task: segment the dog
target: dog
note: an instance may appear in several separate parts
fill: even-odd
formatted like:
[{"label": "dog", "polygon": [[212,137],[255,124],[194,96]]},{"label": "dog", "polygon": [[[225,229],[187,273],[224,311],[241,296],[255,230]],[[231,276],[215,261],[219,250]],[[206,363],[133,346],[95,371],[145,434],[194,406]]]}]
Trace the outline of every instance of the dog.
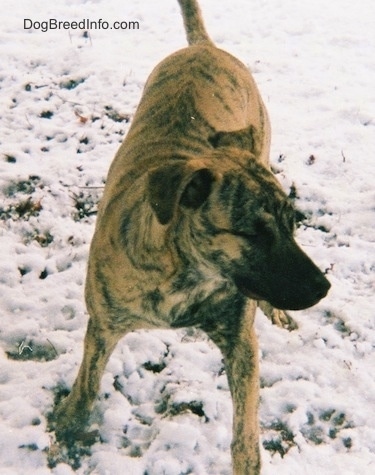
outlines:
[{"label": "dog", "polygon": [[269,168],[270,128],[267,112],[251,74],[239,60],[215,46],[206,32],[196,0],[179,0],[189,46],[170,55],[155,68],[149,77],[129,131],[111,165],[99,209],[89,257],[85,297],[90,316],[85,339],[83,361],[71,392],[57,407],[54,415],[56,439],[62,444],[73,444],[84,434],[106,364],[119,339],[129,332],[140,329],[195,327],[204,331],[220,349],[223,356],[234,408],[232,451],[233,472],[237,475],[254,475],[260,473],[259,429],[257,411],[259,394],[258,349],[253,324],[257,304],[275,322],[284,325],[292,323],[283,311],[304,309],[318,303],[328,293],[330,282],[294,241],[295,210]]}]

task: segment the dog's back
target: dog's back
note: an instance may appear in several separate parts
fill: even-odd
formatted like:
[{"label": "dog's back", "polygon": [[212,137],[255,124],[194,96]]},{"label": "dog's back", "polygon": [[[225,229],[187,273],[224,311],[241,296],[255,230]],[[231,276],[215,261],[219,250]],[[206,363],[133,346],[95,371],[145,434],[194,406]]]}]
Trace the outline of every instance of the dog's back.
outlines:
[{"label": "dog's back", "polygon": [[187,36],[190,47],[178,51],[168,57],[155,67],[148,79],[139,105],[126,138],[112,163],[108,176],[106,189],[102,201],[102,211],[106,208],[108,198],[114,194],[116,189],[130,178],[132,182],[148,169],[158,165],[160,161],[165,162],[178,151],[180,159],[184,149],[189,157],[201,155],[214,147],[216,138],[223,133],[245,130],[247,135],[246,140],[252,140],[251,147],[245,144],[246,150],[252,149],[256,159],[267,166],[268,162],[270,141],[270,127],[267,113],[256,85],[246,66],[235,57],[215,46],[206,32],[198,4],[195,0],[179,0]]}]

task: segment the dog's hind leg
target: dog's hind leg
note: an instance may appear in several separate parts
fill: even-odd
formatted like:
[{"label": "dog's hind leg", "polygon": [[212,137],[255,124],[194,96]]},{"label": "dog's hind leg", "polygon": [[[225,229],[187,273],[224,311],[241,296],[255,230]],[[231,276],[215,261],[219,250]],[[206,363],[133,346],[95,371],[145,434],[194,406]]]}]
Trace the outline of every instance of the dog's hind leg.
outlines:
[{"label": "dog's hind leg", "polygon": [[91,318],[88,324],[84,345],[84,354],[80,369],[70,394],[58,405],[52,418],[53,423],[57,440],[69,446],[83,439],[87,440],[84,432],[88,422],[91,409],[100,387],[101,378],[108,360],[118,341],[123,334],[117,335],[107,329],[102,328],[99,323]]}]

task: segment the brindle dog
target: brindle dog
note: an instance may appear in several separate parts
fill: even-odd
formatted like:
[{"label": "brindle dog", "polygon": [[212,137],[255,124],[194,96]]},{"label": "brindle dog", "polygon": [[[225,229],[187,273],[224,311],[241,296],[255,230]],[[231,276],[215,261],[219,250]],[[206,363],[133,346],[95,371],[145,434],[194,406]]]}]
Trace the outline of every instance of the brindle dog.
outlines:
[{"label": "brindle dog", "polygon": [[70,394],[55,410],[55,425],[57,440],[68,445],[81,438],[87,425],[105,366],[117,342],[127,333],[137,329],[197,327],[205,331],[222,351],[234,407],[232,455],[234,473],[238,475],[260,474],[257,409],[259,388],[258,375],[258,349],[253,323],[257,303],[272,318],[280,323],[289,323],[281,309],[300,310],[314,305],[327,294],[330,284],[319,269],[298,246],[293,237],[295,211],[268,167],[270,128],[266,110],[254,81],[247,68],[233,56],[215,47],[206,33],[196,0],[179,0],[190,46],[171,55],[156,67],[149,78],[131,127],[110,168],[91,246],[86,286],[86,303],[90,314],[81,368]]}]

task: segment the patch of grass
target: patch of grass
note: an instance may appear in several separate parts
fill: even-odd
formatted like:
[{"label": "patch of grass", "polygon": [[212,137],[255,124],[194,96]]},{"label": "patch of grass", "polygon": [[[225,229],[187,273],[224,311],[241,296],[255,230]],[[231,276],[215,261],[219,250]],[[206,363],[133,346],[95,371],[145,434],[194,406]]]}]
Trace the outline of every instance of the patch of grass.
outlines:
[{"label": "patch of grass", "polygon": [[79,85],[85,81],[85,78],[79,78],[75,79],[67,79],[63,81],[61,81],[59,85],[61,89],[66,89],[70,90],[75,88]]},{"label": "patch of grass", "polygon": [[[307,415],[307,423],[302,427],[301,431],[304,437],[315,445],[319,445],[325,443],[329,443],[329,440],[339,438],[341,430],[351,428],[352,424],[347,420],[345,414],[332,408],[323,411],[315,415],[311,411]],[[343,447],[350,449],[352,445],[352,441],[350,437],[346,437],[342,438]]]},{"label": "patch of grass", "polygon": [[54,241],[54,237],[49,231],[41,232],[37,231],[39,230],[35,230],[32,232],[26,233],[24,240],[24,243],[27,244],[31,243],[33,241],[37,242],[41,247],[47,247]]},{"label": "patch of grass", "polygon": [[12,156],[14,155],[5,154],[4,159],[7,163],[16,163],[16,157]]},{"label": "patch of grass", "polygon": [[39,450],[37,444],[33,443],[30,444],[23,444],[18,447],[18,448],[23,449],[25,449],[31,452]]},{"label": "patch of grass", "polygon": [[43,280],[47,278],[49,274],[47,269],[45,268],[39,275],[39,279]]},{"label": "patch of grass", "polygon": [[49,119],[51,119],[52,118],[54,114],[53,112],[49,110],[44,110],[46,111],[42,111],[40,115],[40,118]]},{"label": "patch of grass", "polygon": [[130,115],[128,114],[122,114],[117,111],[111,106],[105,106],[105,114],[107,117],[115,122],[123,122],[128,123],[130,120]]},{"label": "patch of grass", "polygon": [[267,450],[271,452],[272,454],[279,453],[282,459],[290,449],[292,447],[296,445],[294,441],[294,435],[290,428],[287,425],[287,424],[280,420],[276,420],[269,426],[267,428],[270,432],[270,437],[263,441],[263,447]]},{"label": "patch of grass", "polygon": [[193,401],[176,403],[176,402],[171,403],[168,410],[168,414],[171,416],[174,416],[188,412],[196,415],[199,417],[203,417],[205,422],[209,422],[209,418],[207,416],[204,411],[204,405],[202,401],[197,401]]},{"label": "patch of grass", "polygon": [[21,277],[22,277],[28,273],[29,273],[31,269],[27,267],[19,267],[18,269],[20,273]]},{"label": "patch of grass", "polygon": [[94,146],[91,140],[86,136],[83,137],[79,139],[79,144],[76,150],[76,151],[78,154],[83,153],[86,151],[93,149]]},{"label": "patch of grass", "polygon": [[81,191],[78,194],[74,193],[72,197],[73,199],[75,211],[73,215],[73,220],[78,221],[97,214],[97,208],[99,200],[96,194],[89,190]]},{"label": "patch of grass", "polygon": [[342,335],[342,337],[346,337],[351,335],[352,334],[352,330],[351,329],[341,316],[336,314],[329,310],[324,312],[324,316],[327,321],[332,325],[334,329]]},{"label": "patch of grass", "polygon": [[19,346],[13,350],[7,351],[6,353],[8,358],[17,361],[37,361],[44,362],[51,361],[59,357],[59,355],[54,346],[48,341],[45,343],[34,343],[32,340],[27,343],[25,341],[21,342]]},{"label": "patch of grass", "polygon": [[74,471],[78,470],[81,466],[83,457],[91,455],[91,449],[89,445],[84,445],[78,442],[75,444],[73,444],[68,447],[61,444],[55,443],[50,445],[47,451],[47,455],[48,467],[51,469],[55,468],[57,465],[63,463],[69,465]]},{"label": "patch of grass", "polygon": [[342,319],[338,318],[334,325],[334,328],[340,333],[346,335],[350,335],[351,331],[351,330],[347,325]]},{"label": "patch of grass", "polygon": [[30,197],[22,201],[15,205],[14,209],[19,218],[27,219],[32,216],[38,216],[42,208],[41,202],[40,200],[36,201],[35,201]]},{"label": "patch of grass", "polygon": [[164,416],[168,416],[173,417],[189,412],[198,416],[204,418],[204,422],[209,422],[209,418],[206,414],[204,410],[204,405],[203,401],[193,400],[175,402],[172,398],[173,389],[170,391],[168,386],[165,386],[161,391],[161,398],[157,402],[154,409],[157,414],[163,414]]},{"label": "patch of grass", "polygon": [[18,193],[30,195],[35,191],[37,187],[40,188],[44,188],[41,182],[41,178],[37,175],[29,175],[28,179],[24,179],[16,181],[11,181],[5,189],[4,192],[6,196],[11,197],[15,196]]},{"label": "patch of grass", "polygon": [[[16,181],[11,181],[3,190],[6,197],[10,198],[10,203],[6,206],[0,207],[0,219],[3,220],[11,219],[16,220],[22,219],[27,220],[32,216],[38,216],[42,208],[41,200],[33,198],[31,195],[35,192],[37,188],[43,189],[43,184],[40,177],[37,175],[30,175],[28,178]],[[26,198],[22,195],[30,195]]]},{"label": "patch of grass", "polygon": [[10,219],[17,220],[21,219],[26,220],[33,216],[38,216],[42,209],[41,200],[33,200],[31,196],[29,198],[21,200],[12,204],[11,204],[4,208],[0,208],[0,219],[5,220]]},{"label": "patch of grass", "polygon": [[149,361],[143,364],[143,368],[154,373],[159,373],[165,369],[167,365],[164,361],[159,362],[157,363],[153,363]]}]

